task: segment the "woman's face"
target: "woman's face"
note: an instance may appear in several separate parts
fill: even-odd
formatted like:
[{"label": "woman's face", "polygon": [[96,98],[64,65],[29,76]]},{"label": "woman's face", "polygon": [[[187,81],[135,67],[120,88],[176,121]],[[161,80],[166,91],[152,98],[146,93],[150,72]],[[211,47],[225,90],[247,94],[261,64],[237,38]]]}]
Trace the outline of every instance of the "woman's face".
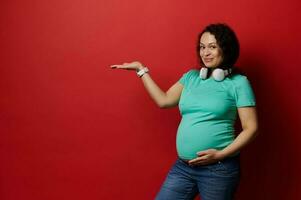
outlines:
[{"label": "woman's face", "polygon": [[200,53],[199,51],[202,60],[205,66],[209,68],[214,68],[218,67],[221,63],[223,59],[222,51],[217,42],[214,35],[208,32],[204,32],[206,33],[203,33],[200,39]]}]

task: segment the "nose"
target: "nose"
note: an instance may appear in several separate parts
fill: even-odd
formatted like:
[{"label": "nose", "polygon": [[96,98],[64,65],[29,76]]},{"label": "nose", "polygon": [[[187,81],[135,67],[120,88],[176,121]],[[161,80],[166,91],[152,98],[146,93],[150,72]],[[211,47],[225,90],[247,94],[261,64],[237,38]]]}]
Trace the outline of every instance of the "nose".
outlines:
[{"label": "nose", "polygon": [[209,56],[211,52],[210,51],[208,48],[205,48],[201,50],[200,51],[201,56]]}]

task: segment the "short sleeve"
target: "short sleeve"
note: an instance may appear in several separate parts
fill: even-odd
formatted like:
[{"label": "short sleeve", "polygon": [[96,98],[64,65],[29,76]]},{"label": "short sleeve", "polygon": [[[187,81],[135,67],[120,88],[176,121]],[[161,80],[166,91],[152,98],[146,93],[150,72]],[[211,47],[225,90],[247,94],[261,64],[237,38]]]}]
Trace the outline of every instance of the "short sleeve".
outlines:
[{"label": "short sleeve", "polygon": [[191,78],[193,74],[194,72],[195,74],[195,70],[191,70],[183,74],[181,78],[180,78],[178,82],[180,82],[183,86],[187,86],[188,82]]},{"label": "short sleeve", "polygon": [[246,76],[240,76],[240,78],[236,81],[235,86],[236,102],[236,106],[239,107],[255,106],[256,104],[254,93],[250,84]]}]

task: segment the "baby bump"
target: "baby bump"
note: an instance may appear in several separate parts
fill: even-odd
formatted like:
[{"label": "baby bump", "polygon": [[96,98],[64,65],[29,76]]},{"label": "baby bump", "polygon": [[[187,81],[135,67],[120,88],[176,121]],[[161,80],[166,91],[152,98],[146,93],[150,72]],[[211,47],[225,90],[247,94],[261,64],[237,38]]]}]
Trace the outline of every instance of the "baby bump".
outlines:
[{"label": "baby bump", "polygon": [[197,152],[205,150],[212,148],[217,149],[222,149],[229,145],[234,139],[233,130],[221,123],[217,124],[208,123],[204,122],[195,124],[191,123],[185,123],[181,122],[177,134],[177,139],[176,141],[178,156],[183,159],[192,159],[197,157]]}]

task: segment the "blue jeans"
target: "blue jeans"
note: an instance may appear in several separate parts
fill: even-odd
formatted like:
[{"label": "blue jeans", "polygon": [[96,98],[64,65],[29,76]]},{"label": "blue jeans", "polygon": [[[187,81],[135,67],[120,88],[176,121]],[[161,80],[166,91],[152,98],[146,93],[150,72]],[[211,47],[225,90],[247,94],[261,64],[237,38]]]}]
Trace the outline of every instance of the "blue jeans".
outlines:
[{"label": "blue jeans", "polygon": [[231,200],[234,198],[234,194],[238,185],[240,176],[240,171],[239,156],[235,156],[223,160],[213,164],[200,166],[189,166],[184,160],[178,159],[172,167],[168,174],[166,179],[163,184],[159,192],[156,197],[156,200],[193,200],[199,193],[202,200]]}]

